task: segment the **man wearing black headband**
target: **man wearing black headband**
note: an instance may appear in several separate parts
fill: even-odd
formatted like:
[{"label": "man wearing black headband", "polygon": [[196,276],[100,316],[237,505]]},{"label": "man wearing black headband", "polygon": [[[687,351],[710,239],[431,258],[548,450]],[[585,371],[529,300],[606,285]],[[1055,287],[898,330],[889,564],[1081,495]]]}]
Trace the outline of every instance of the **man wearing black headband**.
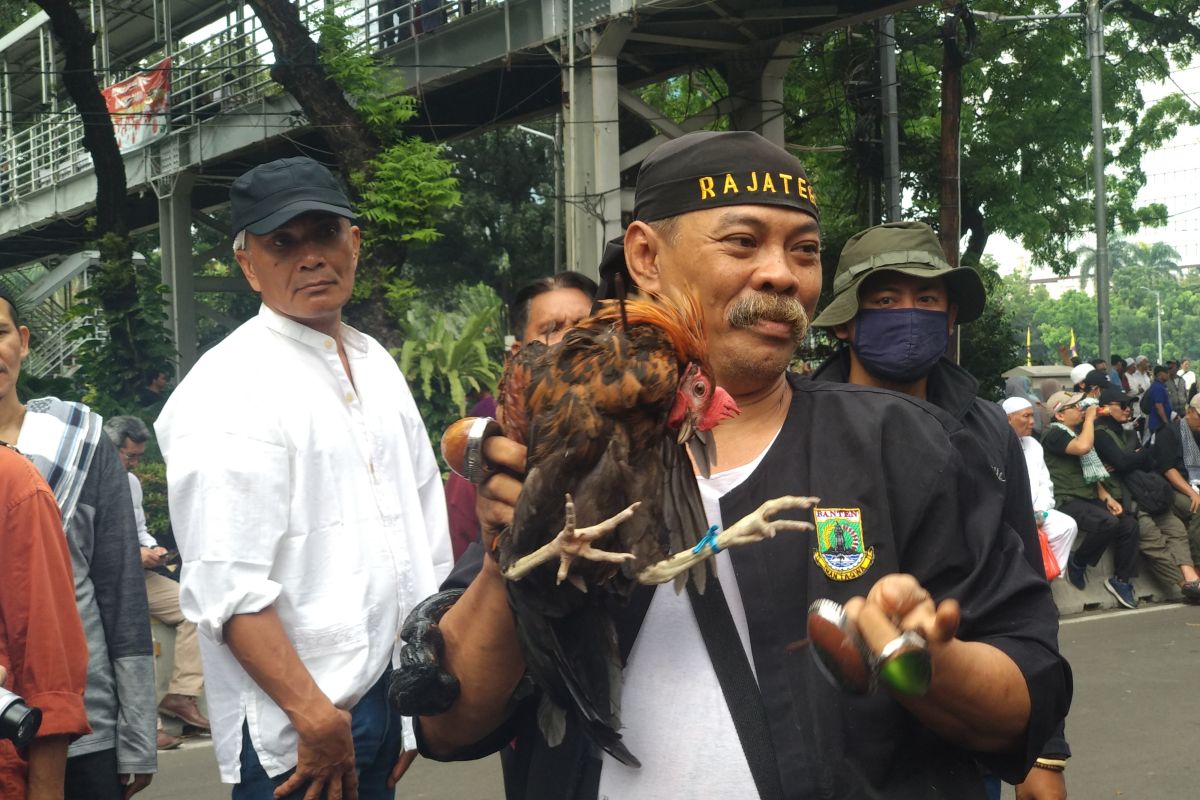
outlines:
[{"label": "man wearing black headband", "polygon": [[[594,751],[569,721],[563,744],[549,748],[537,730],[537,697],[513,701],[524,669],[500,572],[492,560],[440,622],[446,641],[444,666],[460,680],[462,694],[445,714],[420,718],[422,751],[437,758],[472,758],[516,739],[517,768],[523,770],[523,798],[790,797],[974,798],[983,793],[976,757],[1010,780],[1020,780],[1069,701],[1069,671],[1058,654],[1052,626],[1054,607],[1046,583],[1027,567],[1015,534],[1001,523],[1000,494],[971,486],[978,450],[959,443],[967,433],[935,407],[882,390],[806,381],[785,372],[821,292],[820,240],[816,196],[798,160],[755,134],[702,132],[681,137],[651,154],[638,175],[635,217],[620,243],[611,242],[600,272],[609,297],[622,285],[658,293],[693,292],[704,310],[710,360],[719,382],[735,397],[743,414],[716,428],[718,464],[700,484],[710,522],[739,519],[767,498],[790,494],[817,495],[815,536],[780,536],[744,551],[720,553],[718,612],[692,607],[670,587],[646,588],[614,616],[625,665],[621,713],[625,743],[644,765],[636,771]],[[928,638],[934,677],[929,693],[919,698],[882,691],[857,699],[836,689],[820,672],[805,646],[807,608],[818,597],[839,600],[875,655],[890,647],[904,630],[921,629]],[[510,475],[497,474],[481,485],[480,523],[493,536],[508,519],[521,485]],[[489,461],[520,473],[524,450],[497,436],[483,445]],[[725,698],[748,687],[750,703],[730,703]],[[699,631],[730,630],[722,645]]]}]

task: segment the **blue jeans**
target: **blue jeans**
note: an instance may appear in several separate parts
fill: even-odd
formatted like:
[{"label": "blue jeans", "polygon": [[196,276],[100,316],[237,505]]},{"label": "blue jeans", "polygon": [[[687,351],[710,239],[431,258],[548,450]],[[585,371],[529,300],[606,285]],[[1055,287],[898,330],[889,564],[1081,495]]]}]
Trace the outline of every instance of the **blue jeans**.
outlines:
[{"label": "blue jeans", "polygon": [[[386,788],[387,778],[399,755],[402,744],[401,717],[387,700],[387,688],[391,670],[389,669],[351,711],[352,732],[359,783],[358,794],[360,800],[394,800],[394,791]],[[269,777],[262,766],[249,736],[248,727],[244,724],[241,756],[241,782],[233,787],[232,800],[274,800],[273,790],[286,781],[295,770],[291,770],[274,778]],[[306,786],[286,796],[285,800],[302,800]]]}]

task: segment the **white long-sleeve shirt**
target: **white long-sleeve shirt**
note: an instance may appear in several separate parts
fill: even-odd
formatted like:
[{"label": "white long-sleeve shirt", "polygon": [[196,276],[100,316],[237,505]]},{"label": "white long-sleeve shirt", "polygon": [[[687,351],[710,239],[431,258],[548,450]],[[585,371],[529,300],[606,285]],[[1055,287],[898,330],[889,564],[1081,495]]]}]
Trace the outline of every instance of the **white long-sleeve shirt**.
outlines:
[{"label": "white long-sleeve shirt", "polygon": [[1049,511],[1054,508],[1055,504],[1053,485],[1049,471],[1044,459],[1044,452],[1040,443],[1032,437],[1026,436],[1019,439],[1025,456],[1031,487],[1032,498],[1034,511],[1038,513]]},{"label": "white long-sleeve shirt", "polygon": [[131,472],[127,472],[133,506],[135,522],[137,527],[137,535],[140,547],[153,548],[158,546],[157,541],[148,531],[143,505],[144,495],[139,479]]},{"label": "white long-sleeve shirt", "polygon": [[[296,765],[298,736],[283,712],[246,673],[223,642],[223,625],[233,616],[274,607],[295,650],[324,693],[339,708],[350,709],[382,675],[398,646],[398,630],[410,608],[437,589],[453,563],[440,473],[413,397],[395,362],[375,340],[343,324],[341,332],[353,384],[342,365],[334,339],[264,308],[201,359],[168,400],[155,426],[168,469],[170,513],[183,560],[181,591],[182,612],[199,626],[212,730],[222,781],[238,782],[243,721],[266,772],[275,777]],[[406,746],[416,746],[406,720]]]}]

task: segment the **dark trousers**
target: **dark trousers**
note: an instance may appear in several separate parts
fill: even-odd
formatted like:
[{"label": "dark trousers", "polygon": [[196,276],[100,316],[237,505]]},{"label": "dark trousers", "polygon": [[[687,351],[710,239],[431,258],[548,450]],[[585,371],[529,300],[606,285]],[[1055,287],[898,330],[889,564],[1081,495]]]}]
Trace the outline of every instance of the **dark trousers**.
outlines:
[{"label": "dark trousers", "polygon": [[[352,732],[359,783],[358,794],[360,800],[393,800],[395,791],[386,789],[387,778],[399,755],[402,744],[401,716],[387,700],[387,687],[390,674],[389,669],[351,711]],[[274,778],[269,777],[262,766],[249,736],[248,728],[244,724],[241,757],[241,782],[233,787],[232,800],[274,800],[274,789],[286,781],[295,770],[290,770]],[[306,791],[304,787],[280,800],[302,800]]]},{"label": "dark trousers", "polygon": [[1128,580],[1134,575],[1139,543],[1139,526],[1135,517],[1127,513],[1115,517],[1100,500],[1068,499],[1059,506],[1060,510],[1075,519],[1079,527],[1080,541],[1072,556],[1076,562],[1094,566],[1099,560],[1105,549],[1111,544],[1114,549],[1114,572],[1116,577],[1122,580]]},{"label": "dark trousers", "polygon": [[115,748],[68,758],[65,773],[65,800],[122,800],[124,791],[119,782],[117,761]]}]

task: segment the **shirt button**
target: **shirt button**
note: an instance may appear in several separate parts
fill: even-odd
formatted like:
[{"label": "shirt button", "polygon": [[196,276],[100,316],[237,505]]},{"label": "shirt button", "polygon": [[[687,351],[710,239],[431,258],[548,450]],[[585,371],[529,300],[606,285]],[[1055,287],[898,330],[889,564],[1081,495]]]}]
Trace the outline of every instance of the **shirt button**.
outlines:
[{"label": "shirt button", "polygon": [[334,348],[334,343],[332,339],[327,339],[324,343],[325,349],[330,350]]},{"label": "shirt button", "polygon": [[353,393],[347,392],[344,396],[345,401],[349,403],[353,401],[354,397]]}]

